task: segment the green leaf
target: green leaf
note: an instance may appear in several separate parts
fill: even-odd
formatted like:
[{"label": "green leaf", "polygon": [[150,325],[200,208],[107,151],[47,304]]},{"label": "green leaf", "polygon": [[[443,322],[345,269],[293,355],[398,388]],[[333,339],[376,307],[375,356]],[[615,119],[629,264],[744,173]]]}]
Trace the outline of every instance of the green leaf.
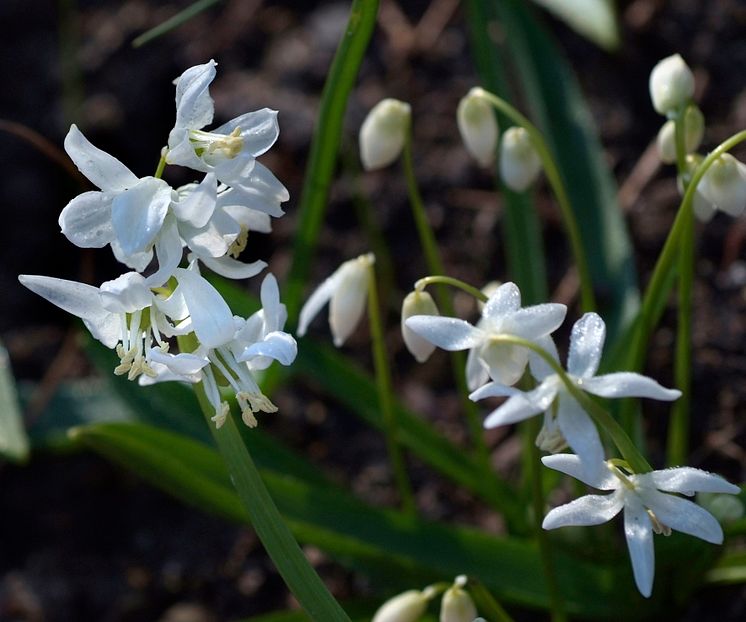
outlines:
[{"label": "green leaf", "polygon": [[0,342],[0,455],[15,462],[24,462],[28,458],[29,448],[29,442],[24,428],[22,414],[19,406],[18,397],[15,381],[10,367],[10,363],[7,351]]},{"label": "green leaf", "polygon": [[132,42],[132,47],[137,48],[179,27],[200,13],[206,10],[221,0],[197,0],[190,5],[163,22],[135,38]]},{"label": "green leaf", "polygon": [[615,9],[613,0],[533,0],[538,4],[542,6],[564,22],[571,28],[597,45],[609,51],[617,49],[620,41]]},{"label": "green leaf", "polygon": [[[293,532],[302,541],[319,547],[347,565],[383,574],[393,589],[405,589],[437,580],[449,580],[462,573],[478,578],[503,602],[546,608],[548,602],[537,551],[532,543],[519,539],[492,536],[470,528],[452,527],[424,521],[393,511],[370,507],[344,493],[316,487],[289,476],[263,471],[262,477]],[[74,438],[103,455],[133,470],[153,484],[204,510],[242,522],[248,519],[234,492],[219,455],[212,449],[168,432],[139,424],[106,424],[75,429]],[[571,614],[597,619],[638,618],[651,612],[654,604],[635,595],[628,567],[616,568],[581,562],[559,552],[556,559],[559,580]]]}]

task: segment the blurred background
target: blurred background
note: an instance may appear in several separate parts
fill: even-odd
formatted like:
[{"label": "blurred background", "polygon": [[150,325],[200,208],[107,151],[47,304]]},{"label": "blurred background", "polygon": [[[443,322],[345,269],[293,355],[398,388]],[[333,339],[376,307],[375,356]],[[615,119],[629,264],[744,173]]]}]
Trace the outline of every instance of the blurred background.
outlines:
[{"label": "blurred background", "polygon": [[[190,3],[147,1],[4,0],[0,5],[4,44],[0,60],[0,207],[6,219],[0,230],[0,334],[21,389],[27,424],[38,447],[29,466],[0,465],[0,620],[73,620],[197,622],[240,618],[287,606],[290,598],[250,529],[232,526],[184,506],[95,456],[56,447],[54,431],[64,429],[65,399],[83,395],[95,409],[117,408],[101,396],[104,383],[88,362],[71,319],[17,284],[18,273],[41,274],[99,284],[122,272],[107,250],[85,251],[72,246],[60,233],[56,217],[67,202],[84,189],[60,148],[70,124],[77,123],[94,144],[117,157],[139,176],[152,175],[174,119],[173,80],[187,67],[216,58],[219,73],[211,88],[218,123],[265,106],[280,110],[280,139],[262,160],[289,189],[291,198],[271,235],[251,237],[249,255],[266,260],[281,283],[289,265],[297,205],[323,82],[348,16],[349,3],[236,0],[221,1],[172,32],[135,49],[132,40]],[[427,270],[417,247],[400,167],[361,175],[356,134],[367,111],[384,96],[412,103],[415,165],[424,199],[449,273],[477,285],[507,277],[500,232],[502,205],[490,172],[478,169],[462,148],[455,122],[457,100],[478,82],[462,6],[457,0],[409,1],[382,0],[378,25],[348,106],[338,168],[311,278],[317,284],[342,261],[369,250],[369,232],[384,238],[391,254],[381,260],[398,394],[455,440],[466,438],[458,401],[442,363],[417,367],[402,347],[397,327],[400,299]],[[652,143],[662,121],[649,104],[648,75],[657,60],[678,51],[695,71],[698,101],[707,121],[706,149],[746,126],[746,4],[741,0],[633,0],[618,2],[619,46],[605,51],[538,7],[537,16],[551,31],[576,74],[598,130],[607,162],[619,186],[619,202],[632,236],[640,281],[644,283],[664,240],[679,201],[672,167],[661,167]],[[744,479],[746,276],[743,222],[720,215],[698,232],[697,280],[695,285],[693,466],[709,467],[738,482]],[[367,501],[384,505],[392,502],[384,441],[306,386],[297,382],[278,392],[279,417],[260,422]],[[427,516],[500,529],[499,520],[462,491],[437,479],[415,459],[411,461],[418,504]],[[544,187],[536,195],[544,229],[553,299],[573,305],[576,297],[558,211]],[[368,582],[330,563],[318,550],[307,551],[337,596],[369,595]],[[651,344],[650,373],[665,384],[670,380],[672,329],[664,325]],[[495,430],[490,437],[497,468],[515,469],[520,445]],[[364,328],[346,348],[370,366]],[[171,166],[165,176],[174,186],[193,179]],[[746,614],[743,597],[727,609],[734,620]],[[703,619],[704,603],[694,606],[687,619]],[[472,312],[466,301],[456,300],[461,311]],[[256,294],[259,282],[245,285]]]}]

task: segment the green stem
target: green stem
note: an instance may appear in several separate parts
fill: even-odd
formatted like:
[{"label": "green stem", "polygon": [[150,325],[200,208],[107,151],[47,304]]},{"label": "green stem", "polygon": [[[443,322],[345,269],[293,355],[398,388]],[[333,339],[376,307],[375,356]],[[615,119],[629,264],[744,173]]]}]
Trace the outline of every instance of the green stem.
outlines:
[{"label": "green stem", "polygon": [[[315,622],[350,622],[349,618],[328,590],[306,558],[271,497],[241,436],[238,426],[242,425],[232,413],[218,431],[211,419],[212,409],[201,384],[197,384],[195,391],[208,426],[230,473],[232,482],[258,536],[287,586],[311,619]],[[193,334],[178,338],[180,352],[192,352],[198,344]]]},{"label": "green stem", "polygon": [[326,208],[331,180],[334,173],[347,102],[374,27],[378,10],[378,0],[354,0],[344,34],[335,54],[322,94],[319,113],[312,142],[297,216],[296,235],[292,255],[292,262],[288,276],[288,286],[285,298],[289,318],[294,322],[300,306],[305,282],[312,259]]},{"label": "green stem", "polygon": [[394,406],[391,373],[384,341],[374,266],[372,264],[367,267],[369,272],[368,285],[368,311],[374,360],[376,383],[380,407],[383,415],[384,426],[387,448],[402,506],[403,511],[409,514],[415,514],[415,505],[410,482],[407,474],[398,439],[398,423]]},{"label": "green stem", "polygon": [[[445,270],[432,228],[429,224],[415,174],[412,153],[412,136],[411,127],[407,127],[402,157],[403,167],[408,190],[409,201],[428,269],[431,275],[445,275]],[[466,417],[470,434],[475,450],[475,454],[485,472],[491,472],[489,452],[484,435],[484,431],[476,405],[469,398],[469,391],[464,374],[466,356],[461,352],[451,352],[450,357],[452,373]],[[451,299],[439,286],[435,291],[438,307],[449,316],[455,316],[455,311]]]},{"label": "green stem", "polygon": [[166,160],[166,153],[164,152],[161,156],[158,163],[154,177],[157,179],[161,179],[167,163]]},{"label": "green stem", "polygon": [[558,168],[540,131],[523,115],[507,102],[489,91],[483,91],[485,97],[493,106],[527,131],[542,162],[545,173],[554,193],[562,215],[580,280],[581,298],[581,307],[583,311],[594,311],[596,306],[591,277],[576,218]]},{"label": "green stem", "polygon": [[[625,367],[631,371],[640,371],[653,329],[657,324],[663,312],[672,284],[671,273],[678,255],[681,240],[687,229],[687,221],[693,210],[692,206],[697,186],[708,169],[720,156],[729,151],[741,142],[746,141],[746,130],[742,130],[724,141],[709,154],[695,170],[688,185],[673,224],[644,293],[638,318],[630,330],[629,337],[620,341],[631,345],[628,349],[628,356]],[[625,399],[620,412],[621,422],[629,433],[634,427],[634,411],[635,401]]]},{"label": "green stem", "polygon": [[514,622],[510,615],[504,609],[484,585],[479,581],[469,578],[466,588],[472,597],[479,612],[491,622]]},{"label": "green stem", "polygon": [[[541,525],[545,509],[545,502],[539,449],[533,441],[530,445],[531,461],[530,474],[535,531],[543,570],[547,586],[550,602],[551,618],[553,622],[564,622],[566,618],[563,602],[557,579],[550,541],[546,532]],[[535,418],[527,422],[527,431],[534,439],[539,432],[540,422]]]},{"label": "green stem", "polygon": [[[678,296],[676,354],[674,369],[675,386],[681,391],[682,395],[672,406],[667,441],[667,462],[669,466],[683,465],[687,457],[691,398],[692,356],[691,329],[692,325],[692,295],[694,275],[694,218],[693,209],[689,208],[685,212],[679,248],[678,269]],[[679,176],[686,189],[686,158],[685,131],[686,107],[683,107],[675,122],[675,135],[677,170]]]},{"label": "green stem", "polygon": [[458,288],[473,296],[476,299],[484,303],[489,299],[485,293],[475,287],[453,277],[442,275],[432,275],[419,279],[415,284],[415,289],[421,290],[432,284],[439,284],[450,285]]},{"label": "green stem", "polygon": [[626,461],[634,472],[641,473],[652,471],[652,468],[647,461],[641,454],[616,420],[603,408],[578,387],[578,383],[569,377],[565,371],[554,357],[538,345],[528,340],[511,335],[503,334],[491,337],[493,343],[505,343],[524,347],[538,354],[552,369],[556,373],[571,395],[602,429],[606,431]]}]

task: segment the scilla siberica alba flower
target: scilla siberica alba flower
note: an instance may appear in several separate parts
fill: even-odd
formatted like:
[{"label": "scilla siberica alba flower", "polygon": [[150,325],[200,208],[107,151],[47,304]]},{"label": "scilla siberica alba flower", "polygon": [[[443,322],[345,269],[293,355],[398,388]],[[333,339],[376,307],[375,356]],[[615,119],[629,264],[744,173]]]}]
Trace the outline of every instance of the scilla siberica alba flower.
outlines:
[{"label": "scilla siberica alba flower", "polygon": [[484,96],[485,92],[481,87],[474,87],[460,100],[457,110],[457,123],[462,139],[467,150],[481,166],[488,167],[494,160],[497,146],[499,130],[492,106]]},{"label": "scilla siberica alba flower", "polygon": [[[695,152],[701,144],[704,134],[704,116],[697,106],[689,105],[684,114],[684,142],[686,155]],[[675,122],[672,120],[667,120],[659,131],[657,137],[656,142],[661,161],[667,164],[672,164],[676,163]]]},{"label": "scilla siberica alba flower", "polygon": [[310,323],[325,304],[329,301],[329,322],[335,346],[340,347],[354,330],[362,316],[367,299],[369,282],[371,278],[371,268],[376,260],[372,252],[345,262],[313,292],[301,309],[297,334],[301,337],[305,334]]},{"label": "scilla siberica alba flower", "polygon": [[406,320],[410,317],[417,315],[421,315],[438,316],[439,312],[433,299],[427,291],[414,290],[407,295],[403,301],[401,315],[401,328],[403,340],[407,348],[419,363],[425,362],[430,356],[435,349],[435,345],[428,341],[411,330],[406,324]]},{"label": "scilla siberica alba flower", "polygon": [[[469,398],[477,400],[492,396],[511,396],[486,418],[484,425],[488,428],[514,423],[545,412],[545,425],[536,441],[538,446],[554,454],[568,444],[586,464],[596,465],[603,460],[603,449],[597,429],[587,413],[569,392],[560,378],[544,360],[532,354],[531,361],[531,370],[539,385],[531,391],[522,392],[495,382],[485,385],[473,393]],[[568,358],[567,373],[571,380],[582,390],[597,396],[609,398],[632,397],[644,397],[662,400],[675,400],[681,395],[680,391],[664,388],[652,379],[636,373],[622,372],[596,376],[605,340],[605,323],[596,313],[587,313],[574,324],[571,335]],[[549,341],[553,356],[558,359],[553,345]]]},{"label": "scilla siberica alba flower", "polygon": [[520,292],[516,284],[508,282],[498,287],[482,309],[482,315],[476,326],[457,318],[423,315],[410,317],[406,322],[407,327],[436,346],[452,351],[469,349],[466,372],[468,386],[473,390],[487,382],[489,377],[503,385],[513,385],[520,379],[527,365],[529,352],[525,347],[498,342],[494,339],[505,334],[536,342],[545,338],[560,326],[566,314],[566,305],[551,303],[522,308]]},{"label": "scilla siberica alba flower", "polygon": [[542,523],[543,529],[553,529],[565,526],[587,526],[601,524],[610,520],[624,509],[624,529],[636,584],[641,594],[647,598],[651,595],[654,576],[654,556],[653,533],[668,535],[673,529],[715,544],[723,543],[723,533],[718,521],[708,512],[693,502],[675,495],[693,496],[697,492],[738,494],[741,489],[718,476],[692,467],[679,467],[639,474],[628,474],[612,461],[596,463],[595,469],[582,464],[578,456],[565,454],[542,457],[542,462],[548,467],[569,475],[599,490],[614,491],[609,495],[587,495],[551,510]]},{"label": "scilla siberica alba flower", "polygon": [[658,62],[651,72],[649,80],[649,88],[653,106],[658,113],[664,115],[673,115],[693,97],[695,85],[693,73],[679,54],[674,54]]},{"label": "scilla siberica alba flower", "polygon": [[409,590],[399,594],[386,601],[376,612],[371,622],[417,622],[425,612],[429,601],[435,596],[435,592],[430,586],[424,590]]},{"label": "scilla siberica alba flower", "polygon": [[409,104],[393,98],[386,98],[374,106],[368,114],[360,128],[359,139],[360,156],[364,169],[368,171],[380,169],[394,162],[399,156],[404,146],[411,119],[411,108]]},{"label": "scilla siberica alba flower", "polygon": [[467,582],[467,577],[462,575],[457,577],[452,586],[445,591],[441,603],[439,622],[473,622],[477,615],[477,610],[473,600],[469,594],[464,588]]},{"label": "scilla siberica alba flower", "polygon": [[734,217],[740,216],[746,208],[746,166],[731,155],[726,153],[715,160],[705,173],[697,187],[697,192],[702,200],[709,206],[711,211],[720,210]]},{"label": "scilla siberica alba flower", "polygon": [[523,192],[536,180],[541,170],[541,161],[528,131],[522,127],[511,127],[505,132],[501,141],[499,157],[499,170],[501,178],[508,188],[516,192]]}]

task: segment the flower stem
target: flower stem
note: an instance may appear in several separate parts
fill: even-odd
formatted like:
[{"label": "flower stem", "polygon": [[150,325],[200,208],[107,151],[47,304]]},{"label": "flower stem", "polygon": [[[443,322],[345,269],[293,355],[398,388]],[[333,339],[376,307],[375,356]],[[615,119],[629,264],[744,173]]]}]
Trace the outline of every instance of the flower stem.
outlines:
[{"label": "flower stem", "polygon": [[[213,413],[201,383],[195,386],[195,392],[208,425],[231,476],[231,480],[258,536],[287,586],[311,619],[315,622],[350,622],[349,618],[331,594],[309,563],[285,522],[269,493],[246,446],[241,437],[237,422],[232,413],[228,416],[224,425],[218,430],[210,419]],[[178,337],[181,352],[193,351],[197,344],[193,335]]]},{"label": "flower stem", "polygon": [[529,134],[540,158],[547,178],[553,191],[562,215],[580,280],[581,298],[581,307],[584,312],[595,310],[596,306],[593,286],[578,224],[558,168],[540,131],[523,115],[505,100],[488,91],[484,91],[484,96],[494,107],[526,130]]},{"label": "flower stem", "polygon": [[398,439],[398,424],[395,407],[393,407],[391,373],[384,341],[374,266],[369,264],[368,293],[368,313],[373,351],[376,381],[379,403],[383,416],[384,426],[387,448],[403,511],[409,514],[415,514],[415,505],[410,482],[406,470]]},{"label": "flower stem", "polygon": [[482,583],[470,577],[466,586],[476,605],[479,612],[492,622],[514,622],[511,617]]},{"label": "flower stem", "polygon": [[635,445],[616,420],[603,408],[579,388],[578,384],[570,378],[554,357],[541,347],[531,341],[511,335],[504,334],[492,338],[495,342],[507,343],[524,347],[538,354],[552,369],[558,376],[572,396],[602,429],[606,431],[622,455],[635,473],[644,473],[654,470],[638,450]]},{"label": "flower stem", "polygon": [[[693,210],[692,205],[697,186],[708,169],[720,156],[746,140],[746,130],[742,130],[724,141],[710,153],[695,170],[688,185],[673,224],[644,293],[639,314],[626,339],[619,340],[621,343],[632,344],[627,348],[628,356],[625,367],[631,371],[639,371],[643,364],[650,337],[664,310],[673,282],[671,278],[672,271],[680,249],[681,239],[686,231],[688,218]],[[632,433],[636,426],[634,414],[635,400],[628,399],[623,402],[620,412],[620,419],[627,433]]]},{"label": "flower stem", "polygon": [[[445,271],[433,230],[428,221],[414,170],[412,152],[412,134],[410,125],[406,132],[402,160],[408,191],[409,201],[428,269],[431,275],[444,275]],[[465,369],[465,358],[462,352],[450,352],[450,357],[452,372],[465,414],[471,438],[474,445],[475,454],[485,472],[491,473],[489,454],[482,426],[476,405],[468,398],[469,392],[463,370]],[[455,312],[451,299],[439,286],[435,291],[438,306],[446,315],[455,316]]]},{"label": "flower stem", "polygon": [[162,153],[155,172],[154,177],[157,179],[161,179],[166,166],[166,152]]},{"label": "flower stem", "polygon": [[[692,356],[691,330],[692,324],[692,295],[694,275],[694,210],[690,207],[683,213],[684,217],[679,247],[678,268],[678,297],[676,351],[674,369],[675,386],[682,392],[681,396],[672,406],[668,432],[666,457],[669,467],[685,463],[688,450],[688,442],[691,398]],[[677,169],[678,175],[686,189],[687,183],[685,133],[686,108],[684,106],[675,120],[675,137]]]},{"label": "flower stem", "polygon": [[450,285],[458,288],[473,296],[476,299],[484,303],[489,299],[485,293],[475,287],[453,277],[441,275],[432,275],[419,279],[415,284],[416,290],[422,290],[429,285],[434,284],[439,284]]}]

